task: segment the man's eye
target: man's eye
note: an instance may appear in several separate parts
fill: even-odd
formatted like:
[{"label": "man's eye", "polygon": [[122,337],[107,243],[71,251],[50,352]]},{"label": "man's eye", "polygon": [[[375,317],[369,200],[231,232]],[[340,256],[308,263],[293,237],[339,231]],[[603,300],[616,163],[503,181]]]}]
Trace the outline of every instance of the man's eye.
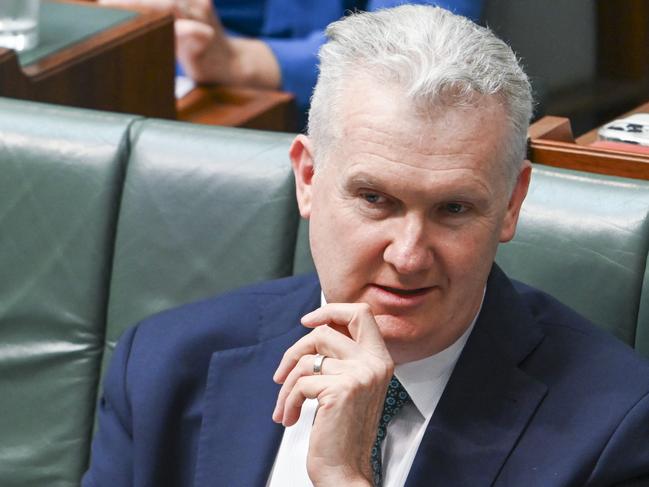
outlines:
[{"label": "man's eye", "polygon": [[373,205],[382,204],[386,201],[385,197],[375,193],[362,193],[360,196],[368,203],[372,204]]},{"label": "man's eye", "polygon": [[442,209],[446,212],[450,214],[460,214],[465,212],[468,208],[464,205],[460,203],[450,202],[452,203],[447,203],[443,205]]}]

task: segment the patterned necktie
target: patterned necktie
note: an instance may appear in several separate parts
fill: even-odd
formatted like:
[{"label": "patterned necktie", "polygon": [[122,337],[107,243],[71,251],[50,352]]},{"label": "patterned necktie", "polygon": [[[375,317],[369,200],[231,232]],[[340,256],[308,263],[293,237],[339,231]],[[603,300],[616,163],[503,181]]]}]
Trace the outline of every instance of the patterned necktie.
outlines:
[{"label": "patterned necktie", "polygon": [[410,401],[410,397],[403,386],[394,375],[389,384],[387,391],[382,415],[380,419],[376,439],[371,454],[371,464],[373,473],[374,487],[381,487],[382,483],[382,472],[381,445],[386,435],[386,429],[388,424],[403,406]]}]

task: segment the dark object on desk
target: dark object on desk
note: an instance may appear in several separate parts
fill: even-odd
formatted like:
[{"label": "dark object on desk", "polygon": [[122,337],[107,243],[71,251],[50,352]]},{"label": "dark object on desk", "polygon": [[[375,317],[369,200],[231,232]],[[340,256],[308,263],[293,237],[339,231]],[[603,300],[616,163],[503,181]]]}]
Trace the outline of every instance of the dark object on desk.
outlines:
[{"label": "dark object on desk", "polygon": [[174,43],[173,18],[168,14],[148,13],[104,8],[89,3],[72,1],[58,2],[43,2],[41,14],[41,44],[36,48],[18,55],[13,51],[0,48],[0,96],[16,98],[164,118],[175,118],[174,77]]}]

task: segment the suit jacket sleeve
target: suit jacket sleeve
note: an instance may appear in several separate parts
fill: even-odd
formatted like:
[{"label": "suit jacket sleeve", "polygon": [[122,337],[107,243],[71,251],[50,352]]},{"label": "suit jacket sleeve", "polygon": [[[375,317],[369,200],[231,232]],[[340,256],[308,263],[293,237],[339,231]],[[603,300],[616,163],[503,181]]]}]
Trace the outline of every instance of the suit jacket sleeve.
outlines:
[{"label": "suit jacket sleeve", "polygon": [[131,426],[131,412],[126,389],[126,380],[129,357],[137,326],[126,331],[118,343],[105,378],[103,395],[100,399],[98,407],[98,429],[95,435],[92,445],[90,469],[86,473],[82,480],[82,487],[114,486],[127,487],[133,485],[133,446]]},{"label": "suit jacket sleeve", "polygon": [[587,485],[592,486],[624,486],[649,485],[649,393],[647,393],[629,410],[611,436],[604,448],[595,466]]}]

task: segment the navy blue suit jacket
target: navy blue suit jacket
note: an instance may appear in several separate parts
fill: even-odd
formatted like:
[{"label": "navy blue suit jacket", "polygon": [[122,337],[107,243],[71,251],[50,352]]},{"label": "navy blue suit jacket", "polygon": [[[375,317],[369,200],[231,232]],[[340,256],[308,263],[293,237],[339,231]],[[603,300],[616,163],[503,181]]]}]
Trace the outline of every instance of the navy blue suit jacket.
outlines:
[{"label": "navy blue suit jacket", "polygon": [[[608,486],[635,479],[630,485],[649,485],[649,364],[628,348],[547,295],[523,285],[514,284],[495,266],[489,278],[483,309],[432,418],[406,481],[408,486]],[[83,486],[197,486],[265,486],[284,430],[270,420],[279,387],[270,379],[284,351],[307,331],[298,323],[301,316],[320,305],[320,287],[314,275],[265,283],[160,314],[127,331],[120,341],[105,380],[99,413],[99,429],[94,441],[90,468],[83,480]]]}]

